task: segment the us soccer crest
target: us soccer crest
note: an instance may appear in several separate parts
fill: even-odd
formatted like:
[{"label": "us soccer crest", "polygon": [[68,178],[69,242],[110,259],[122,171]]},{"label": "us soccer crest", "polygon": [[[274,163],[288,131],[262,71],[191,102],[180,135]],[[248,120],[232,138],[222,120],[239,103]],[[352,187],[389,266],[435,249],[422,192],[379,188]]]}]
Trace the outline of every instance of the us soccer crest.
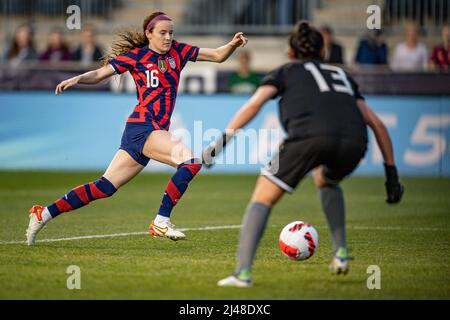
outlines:
[{"label": "us soccer crest", "polygon": [[171,57],[169,55],[168,60],[169,64],[172,69],[175,69],[176,65],[175,60]]},{"label": "us soccer crest", "polygon": [[165,61],[166,60],[158,60],[158,67],[162,72],[166,72],[167,70],[167,65]]}]

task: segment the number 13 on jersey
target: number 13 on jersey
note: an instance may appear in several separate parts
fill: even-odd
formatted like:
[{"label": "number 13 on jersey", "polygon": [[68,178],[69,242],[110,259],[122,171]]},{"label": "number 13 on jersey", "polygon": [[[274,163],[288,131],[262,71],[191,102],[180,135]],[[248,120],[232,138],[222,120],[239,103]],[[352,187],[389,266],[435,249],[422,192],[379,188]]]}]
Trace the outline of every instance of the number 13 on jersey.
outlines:
[{"label": "number 13 on jersey", "polygon": [[[332,79],[340,82],[341,83],[332,82],[331,85],[334,91],[348,94],[353,96],[354,94],[353,90],[349,81],[345,73],[341,68],[329,65],[324,64],[320,64],[320,70],[330,71],[331,77]],[[311,73],[315,80],[319,88],[320,92],[327,92],[331,91],[330,86],[320,71],[315,64],[309,62],[304,64],[304,68]]]}]

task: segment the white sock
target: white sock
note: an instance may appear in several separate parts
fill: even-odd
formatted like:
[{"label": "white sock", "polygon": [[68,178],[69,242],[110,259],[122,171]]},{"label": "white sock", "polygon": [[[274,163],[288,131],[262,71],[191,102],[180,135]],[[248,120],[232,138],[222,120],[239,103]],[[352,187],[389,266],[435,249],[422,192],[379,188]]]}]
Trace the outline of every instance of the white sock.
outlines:
[{"label": "white sock", "polygon": [[50,219],[51,221],[52,217],[47,207],[44,207],[46,208],[42,211],[41,215],[43,223],[46,224]]},{"label": "white sock", "polygon": [[170,221],[170,218],[168,217],[163,216],[158,214],[154,220],[154,223],[158,225],[160,225],[165,224],[165,223]]}]

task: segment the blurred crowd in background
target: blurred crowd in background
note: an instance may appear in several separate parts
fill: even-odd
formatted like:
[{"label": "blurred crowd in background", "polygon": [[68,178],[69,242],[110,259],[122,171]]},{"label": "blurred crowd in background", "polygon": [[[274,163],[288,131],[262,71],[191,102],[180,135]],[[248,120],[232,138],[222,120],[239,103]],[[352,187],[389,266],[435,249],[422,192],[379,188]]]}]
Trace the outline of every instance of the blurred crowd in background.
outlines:
[{"label": "blurred crowd in background", "polygon": [[[220,72],[226,74],[222,81],[227,87],[227,91],[240,94],[254,92],[266,72],[284,62],[281,47],[294,23],[301,19],[311,19],[321,31],[325,46],[325,62],[360,71],[414,72],[419,73],[430,72],[443,74],[448,73],[450,62],[450,32],[449,21],[450,9],[447,0],[373,0],[369,1],[331,0],[235,0],[231,1],[213,0],[48,0],[0,0],[0,12],[5,18],[0,26],[3,30],[0,39],[0,78],[3,88],[22,87],[14,70],[20,68],[62,70],[76,72],[101,66],[101,58],[107,53],[113,36],[118,28],[137,24],[145,9],[160,8],[173,14],[177,25],[177,40],[179,34],[196,36],[192,43],[196,46],[205,42],[197,37],[228,38],[234,31],[245,31],[251,41],[248,47],[238,51]],[[382,8],[383,29],[370,30],[365,27],[367,16],[365,9],[374,2]],[[66,9],[72,5],[78,5],[82,10],[82,30],[70,31],[65,27]],[[257,37],[266,37],[266,46],[252,47]],[[15,78],[16,84],[8,86]],[[49,74],[45,73],[46,80]]]},{"label": "blurred crowd in background", "polygon": [[[432,48],[428,48],[420,40],[419,28],[414,23],[408,23],[405,28],[404,41],[400,42],[393,48],[389,48],[385,40],[385,33],[381,30],[373,30],[369,32],[360,39],[354,58],[354,63],[358,65],[371,66],[385,65],[396,71],[421,71],[436,70],[448,72],[450,64],[450,26],[446,25],[442,27],[442,42],[437,44]],[[74,61],[78,62],[83,66],[100,65],[101,58],[106,53],[104,48],[97,43],[95,27],[91,25],[87,25],[81,30],[79,43],[74,46],[70,46],[65,39],[63,30],[59,28],[52,29],[48,36],[46,48],[43,52],[38,52],[35,47],[32,28],[26,24],[18,27],[15,31],[14,35],[2,54],[2,63],[13,67],[25,62],[37,61],[47,63]],[[261,76],[252,70],[251,61],[251,52],[242,49],[237,56],[238,61],[237,68],[229,76],[228,83],[230,91],[236,93],[249,93],[257,89]],[[344,64],[344,52],[345,48],[334,39],[334,33],[331,27],[323,25],[320,29],[324,38],[325,48],[325,62],[333,64]],[[389,50],[393,50],[391,61],[388,60]]]},{"label": "blurred crowd in background", "polygon": [[38,61],[45,62],[79,61],[83,65],[88,65],[99,62],[105,53],[103,48],[97,42],[95,36],[95,30],[94,26],[90,25],[85,26],[82,30],[79,44],[75,48],[71,48],[65,39],[63,30],[59,28],[52,29],[48,36],[47,45],[45,51],[39,53],[36,49],[33,37],[33,31],[30,25],[24,24],[17,28],[11,41],[6,47],[2,55],[2,62],[13,66],[17,66],[24,62]]},{"label": "blurred crowd in background", "polygon": [[[393,71],[417,71],[438,70],[448,71],[450,62],[450,27],[447,25],[442,28],[442,42],[429,49],[425,44],[420,41],[419,29],[414,23],[408,23],[405,28],[405,39],[393,48],[393,53],[391,61],[388,60],[390,49],[385,40],[385,35],[382,29],[376,29],[369,32],[360,39],[358,45],[354,59],[354,63],[361,65],[388,65]],[[321,31],[324,38],[325,48],[325,61],[332,64],[344,64],[343,55],[344,48],[333,39],[333,30],[327,26],[323,26]]]}]

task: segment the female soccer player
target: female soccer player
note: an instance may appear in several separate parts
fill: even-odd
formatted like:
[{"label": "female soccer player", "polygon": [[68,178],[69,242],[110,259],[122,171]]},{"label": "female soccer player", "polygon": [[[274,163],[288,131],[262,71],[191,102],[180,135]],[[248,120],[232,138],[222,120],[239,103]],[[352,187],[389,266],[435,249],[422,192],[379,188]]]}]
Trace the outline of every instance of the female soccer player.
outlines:
[{"label": "female soccer player", "polygon": [[236,33],[230,42],[216,49],[200,48],[188,44],[180,43],[173,39],[173,23],[170,17],[162,12],[154,12],[145,18],[142,33],[126,32],[119,35],[120,40],[112,44],[112,52],[105,58],[103,67],[66,80],[57,85],[55,92],[56,96],[76,84],[95,84],[115,74],[121,74],[129,70],[136,83],[138,102],[128,120],[122,138],[120,148],[102,177],[95,181],[74,188],[64,196],[46,207],[35,205],[30,210],[30,222],[26,233],[28,245],[34,244],[37,234],[48,221],[62,213],[83,207],[94,200],[112,196],[116,191],[139,173],[151,159],[173,166],[177,170],[170,180],[164,193],[158,213],[149,226],[149,233],[155,237],[164,236],[174,240],[184,239],[185,235],[171,224],[170,219],[171,211],[186,190],[189,183],[201,168],[201,164],[187,147],[168,132],[171,117],[174,107],[181,70],[185,67],[188,61],[200,61],[223,62],[238,48],[246,45],[247,39],[242,32]]},{"label": "female soccer player", "polygon": [[254,95],[237,113],[227,128],[222,141],[214,143],[203,151],[203,161],[210,166],[210,156],[215,156],[236,131],[244,126],[254,118],[266,101],[272,98],[280,97],[280,119],[288,135],[278,153],[261,173],[245,215],[241,232],[238,253],[238,263],[234,274],[218,282],[219,286],[247,287],[252,285],[251,272],[253,260],[271,210],[285,192],[291,193],[307,173],[312,170],[316,186],[319,190],[322,207],[328,221],[333,247],[333,259],[329,269],[336,273],[346,273],[348,269],[348,258],[345,234],[345,219],[344,198],[339,182],[356,168],[366,151],[367,137],[367,125],[373,130],[384,158],[387,178],[386,186],[389,204],[399,202],[403,192],[403,187],[399,182],[393,156],[392,143],[386,128],[376,115],[365,102],[358,90],[356,83],[340,68],[322,63],[323,53],[323,39],[320,33],[306,22],[299,22],[290,35],[289,57],[295,61],[282,66],[267,75]]}]

